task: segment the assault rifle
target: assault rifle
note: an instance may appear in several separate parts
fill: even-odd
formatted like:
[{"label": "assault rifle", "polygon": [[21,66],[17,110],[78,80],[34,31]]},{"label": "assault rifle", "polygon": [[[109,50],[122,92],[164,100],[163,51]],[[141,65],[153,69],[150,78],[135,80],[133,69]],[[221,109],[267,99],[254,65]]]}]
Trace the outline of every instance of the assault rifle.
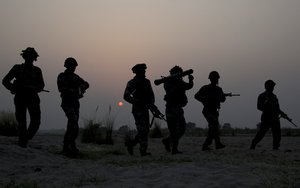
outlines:
[{"label": "assault rifle", "polygon": [[157,107],[153,104],[153,105],[150,106],[149,109],[153,115],[150,125],[150,129],[151,128],[155,118],[158,118],[165,121],[167,120],[163,117],[166,116],[160,112]]},{"label": "assault rifle", "polygon": [[280,118],[281,118],[285,119],[295,126],[295,127],[299,127],[292,121],[292,119],[287,116],[289,115],[283,114],[285,115],[280,115],[279,119]]},{"label": "assault rifle", "polygon": [[240,94],[232,94],[231,92],[229,93],[225,93],[223,94],[227,97],[240,96]]},{"label": "assault rifle", "polygon": [[184,71],[180,73],[173,74],[169,76],[165,77],[166,76],[161,76],[161,78],[159,79],[154,80],[154,84],[157,85],[159,85],[166,82],[166,81],[176,78],[183,77],[189,75],[191,75],[193,72],[193,70],[191,69]]},{"label": "assault rifle", "polygon": [[[12,83],[15,88],[17,88],[21,86],[25,88],[34,89],[34,87],[26,85],[21,85],[16,82],[16,80],[14,80],[13,83]],[[45,92],[49,93],[51,91],[43,89],[42,88],[41,92]],[[10,92],[13,94],[16,94],[16,91],[15,90]]]}]

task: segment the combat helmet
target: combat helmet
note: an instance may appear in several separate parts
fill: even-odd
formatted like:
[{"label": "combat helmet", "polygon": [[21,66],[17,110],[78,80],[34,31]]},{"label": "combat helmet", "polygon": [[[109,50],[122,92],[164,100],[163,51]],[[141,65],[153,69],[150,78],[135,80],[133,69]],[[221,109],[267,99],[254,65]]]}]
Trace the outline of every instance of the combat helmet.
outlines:
[{"label": "combat helmet", "polygon": [[175,66],[169,71],[171,75],[173,74],[182,73],[183,71],[183,69],[179,66],[175,65],[177,66]]},{"label": "combat helmet", "polygon": [[210,72],[208,79],[211,79],[209,80],[214,79],[219,79],[220,77],[219,73],[217,71],[214,71]]},{"label": "combat helmet", "polygon": [[273,80],[267,80],[264,85],[266,89],[269,88],[273,88],[276,84]]},{"label": "combat helmet", "polygon": [[36,62],[37,58],[38,57],[39,57],[38,53],[36,52],[34,48],[30,47],[27,47],[24,51],[23,49],[21,54],[20,54],[24,59],[31,58],[33,58]]},{"label": "combat helmet", "polygon": [[68,57],[65,61],[64,63],[64,67],[68,68],[73,67],[79,66],[78,65],[78,64],[76,60],[72,57]]}]

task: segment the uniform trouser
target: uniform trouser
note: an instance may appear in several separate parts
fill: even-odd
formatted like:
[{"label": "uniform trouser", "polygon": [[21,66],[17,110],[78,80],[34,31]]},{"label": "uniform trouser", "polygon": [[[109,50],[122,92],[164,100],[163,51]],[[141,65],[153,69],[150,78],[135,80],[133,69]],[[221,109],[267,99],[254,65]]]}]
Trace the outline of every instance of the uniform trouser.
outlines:
[{"label": "uniform trouser", "polygon": [[208,130],[207,137],[203,145],[203,146],[207,146],[211,145],[213,140],[215,140],[215,144],[217,145],[220,144],[219,129],[219,122],[218,117],[219,119],[219,114],[217,110],[215,111],[203,111],[203,114],[206,119],[208,123]]},{"label": "uniform trouser", "polygon": [[279,119],[274,119],[272,120],[263,120],[261,121],[261,125],[256,135],[252,141],[252,143],[254,146],[261,141],[269,129],[270,127],[272,131],[273,141],[273,149],[278,149],[280,145],[281,137],[281,132],[280,123]]},{"label": "uniform trouser", "polygon": [[135,144],[139,143],[140,145],[140,150],[142,151],[146,151],[148,147],[148,135],[150,126],[149,123],[149,113],[148,109],[140,109],[132,112],[134,117],[137,130],[137,134],[135,137]]},{"label": "uniform trouser", "polygon": [[[24,96],[16,94],[14,99],[15,109],[15,113],[16,119],[18,123],[19,140],[19,144],[20,143],[26,144],[28,140],[31,140],[39,129],[41,119],[40,100],[38,95],[36,94],[29,96],[24,97]],[[28,110],[30,118],[30,122],[27,129],[27,125],[26,116],[27,110]]]},{"label": "uniform trouser", "polygon": [[64,111],[67,118],[68,119],[66,132],[64,136],[64,147],[75,147],[75,141],[78,136],[79,130],[78,119],[79,121],[79,110],[80,106],[79,101],[73,101],[74,102],[70,103],[71,102],[65,103],[63,101],[61,106]]},{"label": "uniform trouser", "polygon": [[171,144],[172,144],[173,149],[177,149],[177,147],[179,143],[179,139],[184,135],[186,128],[186,122],[184,116],[184,112],[182,107],[178,107],[168,106],[166,108],[166,113],[167,123],[170,135],[167,139],[169,139]]}]

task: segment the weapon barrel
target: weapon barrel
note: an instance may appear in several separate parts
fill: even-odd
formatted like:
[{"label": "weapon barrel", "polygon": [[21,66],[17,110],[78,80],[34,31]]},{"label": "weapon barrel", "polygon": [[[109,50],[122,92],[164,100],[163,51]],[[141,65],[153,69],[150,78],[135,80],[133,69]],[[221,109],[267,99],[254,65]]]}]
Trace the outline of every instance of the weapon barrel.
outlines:
[{"label": "weapon barrel", "polygon": [[235,94],[229,93],[225,93],[225,96],[231,97],[234,96],[240,96],[240,94]]},{"label": "weapon barrel", "polygon": [[193,73],[193,70],[191,69],[184,71],[181,73],[174,74],[166,77],[161,77],[163,78],[154,80],[154,84],[157,85],[159,85],[166,82],[167,81],[171,79],[177,78],[179,77],[183,77],[189,75]]},{"label": "weapon barrel", "polygon": [[298,127],[291,119],[287,120],[296,127]]}]

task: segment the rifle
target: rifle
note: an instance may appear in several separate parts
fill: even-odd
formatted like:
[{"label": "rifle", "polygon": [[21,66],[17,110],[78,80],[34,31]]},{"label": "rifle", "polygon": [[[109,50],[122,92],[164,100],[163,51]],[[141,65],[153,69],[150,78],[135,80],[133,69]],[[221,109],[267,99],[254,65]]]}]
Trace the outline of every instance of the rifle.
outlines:
[{"label": "rifle", "polygon": [[157,107],[153,104],[154,105],[151,105],[149,109],[150,109],[150,110],[153,115],[150,125],[150,129],[151,128],[155,118],[158,118],[165,121],[167,120],[163,117],[166,116],[160,112]]},{"label": "rifle", "polygon": [[191,75],[193,72],[193,70],[191,69],[184,71],[180,73],[173,74],[166,77],[165,76],[161,76],[161,78],[159,79],[154,80],[154,84],[157,85],[159,85],[166,82],[171,79],[182,77],[189,75]]},{"label": "rifle", "polygon": [[[16,89],[19,85],[19,87],[22,86],[22,85],[18,84],[16,80],[14,80],[12,84]],[[25,88],[29,88],[33,89],[34,87],[27,85],[23,85],[24,89]],[[48,90],[42,89],[41,92],[51,92]],[[15,91],[11,91],[12,94],[15,94]]]},{"label": "rifle", "polygon": [[224,93],[225,97],[231,97],[236,96],[240,96],[240,94],[232,94],[231,92],[229,93]]},{"label": "rifle", "polygon": [[295,127],[299,127],[291,120],[293,119],[289,118],[286,114],[284,115],[280,115],[279,120],[281,118],[285,119],[295,126]]}]

